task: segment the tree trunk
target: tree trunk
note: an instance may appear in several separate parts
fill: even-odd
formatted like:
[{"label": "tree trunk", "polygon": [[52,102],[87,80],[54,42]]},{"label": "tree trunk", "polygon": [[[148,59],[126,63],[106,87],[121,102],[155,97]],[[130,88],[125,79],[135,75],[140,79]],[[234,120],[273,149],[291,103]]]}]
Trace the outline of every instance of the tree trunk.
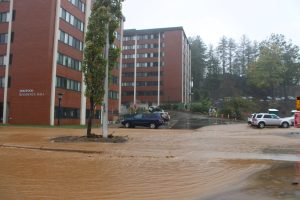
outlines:
[{"label": "tree trunk", "polygon": [[92,121],[94,114],[94,100],[91,96],[90,98],[90,109],[88,122],[87,131],[87,137],[92,137],[91,128],[92,130]]}]

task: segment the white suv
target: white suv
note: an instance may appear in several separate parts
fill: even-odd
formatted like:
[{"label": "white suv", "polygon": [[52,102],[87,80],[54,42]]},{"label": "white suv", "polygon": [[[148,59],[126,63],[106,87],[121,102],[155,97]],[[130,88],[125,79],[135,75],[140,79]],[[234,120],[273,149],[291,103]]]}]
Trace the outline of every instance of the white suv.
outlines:
[{"label": "white suv", "polygon": [[259,128],[263,128],[266,126],[276,126],[280,127],[287,128],[292,125],[291,121],[287,118],[281,118],[278,116],[274,114],[264,113],[258,113],[253,120],[253,125],[258,127]]}]

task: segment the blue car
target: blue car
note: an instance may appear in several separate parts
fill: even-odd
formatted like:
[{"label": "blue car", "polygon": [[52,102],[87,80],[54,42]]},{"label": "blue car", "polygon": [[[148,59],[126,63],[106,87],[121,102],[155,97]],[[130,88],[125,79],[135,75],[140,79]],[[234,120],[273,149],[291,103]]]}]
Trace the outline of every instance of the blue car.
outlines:
[{"label": "blue car", "polygon": [[139,114],[131,115],[124,119],[121,123],[127,128],[133,128],[136,126],[140,126],[149,127],[153,129],[158,127],[164,124],[164,120],[162,118],[160,113],[146,113],[142,114]]}]

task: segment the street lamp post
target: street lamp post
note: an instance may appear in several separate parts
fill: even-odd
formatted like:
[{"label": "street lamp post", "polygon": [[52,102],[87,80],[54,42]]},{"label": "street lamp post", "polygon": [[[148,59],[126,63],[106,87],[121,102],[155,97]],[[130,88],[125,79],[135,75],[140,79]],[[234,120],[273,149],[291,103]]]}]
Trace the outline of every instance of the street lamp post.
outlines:
[{"label": "street lamp post", "polygon": [[60,122],[61,112],[61,102],[64,94],[63,93],[59,93],[58,96],[59,103],[58,101],[59,104],[58,105],[59,110],[58,108],[58,126],[60,126]]}]

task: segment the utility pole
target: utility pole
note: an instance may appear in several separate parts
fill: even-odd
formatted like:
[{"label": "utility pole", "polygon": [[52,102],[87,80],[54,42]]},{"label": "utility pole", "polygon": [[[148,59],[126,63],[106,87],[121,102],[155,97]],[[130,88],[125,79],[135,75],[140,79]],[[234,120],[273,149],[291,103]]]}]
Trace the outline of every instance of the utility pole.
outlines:
[{"label": "utility pole", "polygon": [[105,54],[105,58],[107,62],[106,63],[106,71],[105,80],[104,89],[105,91],[103,105],[103,119],[102,130],[103,138],[107,138],[108,136],[108,77],[109,59],[109,23],[107,23],[106,26],[106,31],[107,29],[106,36],[106,41]]}]

